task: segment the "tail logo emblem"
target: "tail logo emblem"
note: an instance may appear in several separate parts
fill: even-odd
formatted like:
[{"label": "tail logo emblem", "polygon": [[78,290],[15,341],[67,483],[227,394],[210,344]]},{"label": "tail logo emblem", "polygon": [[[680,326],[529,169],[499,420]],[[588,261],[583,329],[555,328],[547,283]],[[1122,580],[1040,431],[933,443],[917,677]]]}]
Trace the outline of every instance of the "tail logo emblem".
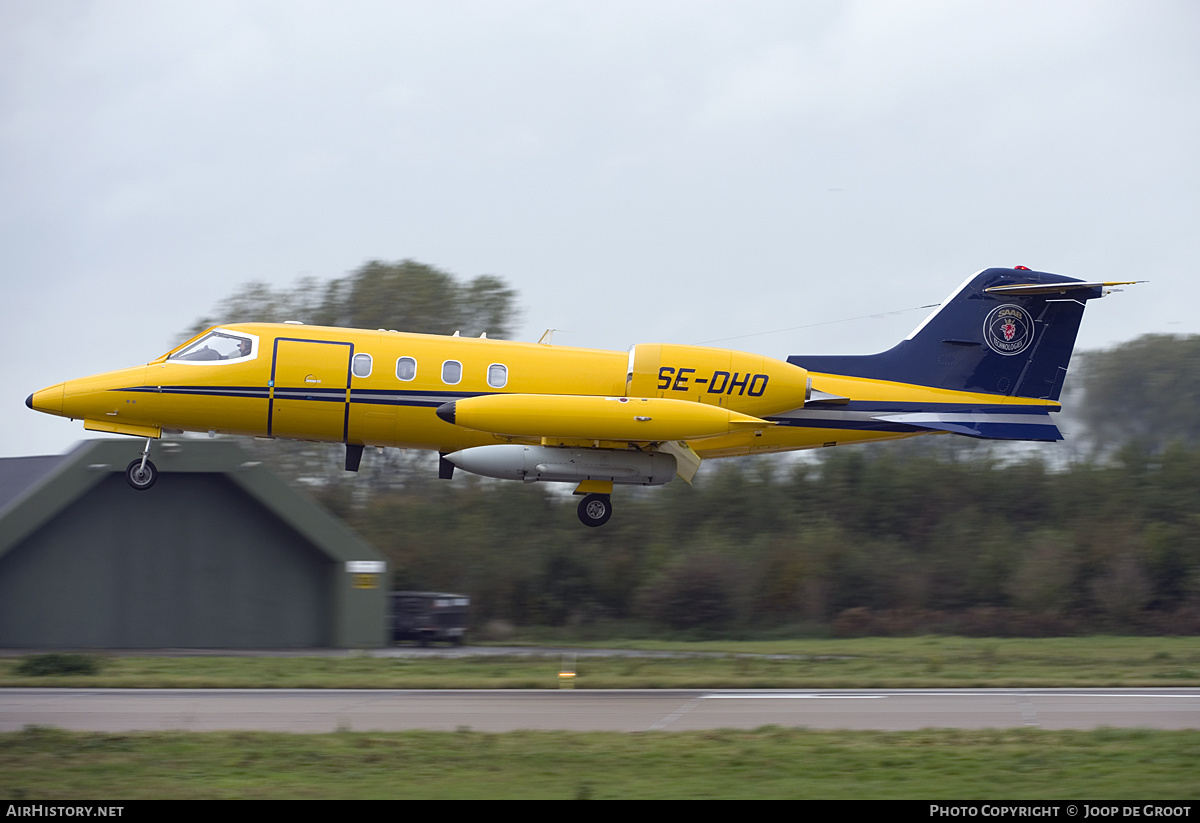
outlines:
[{"label": "tail logo emblem", "polygon": [[984,324],[984,339],[986,344],[992,351],[1005,356],[1017,355],[1026,350],[1033,341],[1034,333],[1034,325],[1031,315],[1023,308],[1014,304],[1006,304],[993,309],[988,315]]}]

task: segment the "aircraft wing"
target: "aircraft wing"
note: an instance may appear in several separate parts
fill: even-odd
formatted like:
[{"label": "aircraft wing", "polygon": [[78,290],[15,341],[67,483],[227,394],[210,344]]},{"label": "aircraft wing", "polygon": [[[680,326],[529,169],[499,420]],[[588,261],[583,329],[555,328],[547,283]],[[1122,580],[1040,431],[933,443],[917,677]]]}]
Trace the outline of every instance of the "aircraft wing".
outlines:
[{"label": "aircraft wing", "polygon": [[878,415],[874,419],[937,431],[942,431],[984,439],[1050,441],[1061,441],[1064,437],[1046,412],[1018,413],[1006,410],[1001,412],[918,412]]}]

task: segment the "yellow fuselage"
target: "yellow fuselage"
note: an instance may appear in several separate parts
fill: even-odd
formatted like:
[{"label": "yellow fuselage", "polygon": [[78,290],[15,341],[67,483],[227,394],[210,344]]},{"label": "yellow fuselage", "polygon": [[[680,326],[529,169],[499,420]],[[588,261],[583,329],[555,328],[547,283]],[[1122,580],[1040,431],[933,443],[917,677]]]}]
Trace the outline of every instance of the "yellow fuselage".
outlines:
[{"label": "yellow fuselage", "polygon": [[[30,407],[84,422],[89,430],[153,437],[175,430],[209,432],[451,452],[486,445],[513,443],[620,449],[674,440],[687,442],[700,457],[721,457],[908,436],[922,432],[838,427],[779,425],[765,418],[804,408],[814,391],[859,401],[1012,402],[1010,398],[819,374],[761,355],[692,346],[639,345],[627,353],[494,340],[284,324],[233,324],[218,331],[254,340],[253,353],[224,360],[179,360],[192,341],[148,364],[58,384],[31,395]],[[455,423],[442,419],[437,410],[454,401],[463,404]],[[504,394],[502,401],[477,400]]]}]

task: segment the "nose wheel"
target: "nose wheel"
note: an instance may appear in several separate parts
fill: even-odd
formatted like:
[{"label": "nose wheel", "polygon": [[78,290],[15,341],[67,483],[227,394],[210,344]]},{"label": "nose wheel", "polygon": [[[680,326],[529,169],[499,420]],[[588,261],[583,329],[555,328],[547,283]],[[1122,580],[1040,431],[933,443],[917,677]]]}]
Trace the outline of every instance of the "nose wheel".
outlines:
[{"label": "nose wheel", "polygon": [[125,472],[127,481],[134,489],[141,490],[149,489],[156,482],[158,473],[156,466],[147,458],[153,438],[147,438],[144,448],[140,457],[131,462],[127,467]]},{"label": "nose wheel", "polygon": [[131,462],[126,469],[126,478],[129,485],[138,490],[145,490],[153,486],[157,479],[158,472],[153,462],[139,458]]},{"label": "nose wheel", "polygon": [[604,525],[610,518],[612,514],[612,505],[610,496],[606,494],[587,494],[578,506],[578,515],[581,522],[585,525],[591,527],[598,527]]}]

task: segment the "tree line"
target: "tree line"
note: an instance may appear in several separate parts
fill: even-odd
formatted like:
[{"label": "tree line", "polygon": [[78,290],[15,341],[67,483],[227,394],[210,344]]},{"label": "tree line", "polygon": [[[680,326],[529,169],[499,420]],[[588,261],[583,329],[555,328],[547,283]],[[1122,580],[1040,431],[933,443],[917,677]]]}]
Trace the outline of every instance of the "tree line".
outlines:
[{"label": "tree line", "polygon": [[209,315],[198,320],[186,333],[187,338],[216,323],[301,321],[306,324],[373,329],[388,329],[427,334],[450,334],[458,330],[463,336],[509,337],[517,316],[516,293],[502,278],[484,274],[462,283],[452,273],[412,260],[390,262],[370,261],[342,277],[323,282],[311,277],[302,278],[290,287],[274,287],[262,281],[249,282],[218,303]]},{"label": "tree line", "polygon": [[1057,634],[1090,631],[1193,633],[1200,630],[1200,521],[1195,492],[1200,486],[1200,449],[1179,443],[1155,455],[1125,448],[1111,459],[1052,467],[1042,457],[1000,458],[978,448],[964,456],[949,449],[922,451],[916,443],[832,449],[819,459],[765,458],[708,465],[691,488],[679,483],[624,495],[619,516],[602,529],[584,529],[575,521],[571,496],[545,487],[469,478],[450,482],[415,477],[356,506],[342,487],[326,487],[321,498],[390,558],[396,587],[463,592],[472,595],[477,621],[500,620],[520,625],[584,625],[626,620],[698,632],[781,629],[862,634],[950,631],[973,634]]}]

